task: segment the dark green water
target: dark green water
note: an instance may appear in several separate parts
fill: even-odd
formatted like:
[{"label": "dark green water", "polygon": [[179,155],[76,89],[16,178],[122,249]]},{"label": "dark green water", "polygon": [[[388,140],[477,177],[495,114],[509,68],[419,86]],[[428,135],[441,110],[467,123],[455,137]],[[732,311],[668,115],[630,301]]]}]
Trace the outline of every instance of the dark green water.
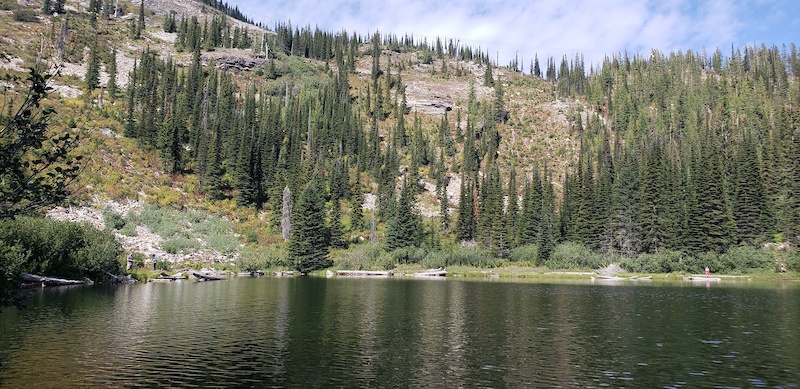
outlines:
[{"label": "dark green water", "polygon": [[0,378],[1,387],[173,386],[254,387],[540,387],[557,385],[571,387],[796,387],[800,382],[800,284],[723,283],[708,285],[644,283],[629,284],[479,282],[389,279],[260,278],[198,283],[184,282],[108,287],[83,287],[38,292],[23,311],[7,310],[0,315],[0,352],[4,357]]}]

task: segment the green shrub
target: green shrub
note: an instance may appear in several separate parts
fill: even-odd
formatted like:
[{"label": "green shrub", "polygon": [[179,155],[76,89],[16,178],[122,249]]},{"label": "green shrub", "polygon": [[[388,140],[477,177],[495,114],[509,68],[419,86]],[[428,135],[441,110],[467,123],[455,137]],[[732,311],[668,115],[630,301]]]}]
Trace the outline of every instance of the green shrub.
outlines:
[{"label": "green shrub", "polygon": [[107,229],[117,230],[121,230],[125,227],[126,223],[125,219],[119,214],[113,211],[108,209],[104,209],[102,213],[104,220],[105,225]]},{"label": "green shrub", "polygon": [[785,262],[787,266],[787,270],[792,271],[800,271],[800,250],[795,249],[789,252],[785,257]]},{"label": "green shrub", "polygon": [[495,258],[491,251],[482,248],[476,245],[477,246],[465,247],[459,247],[447,252],[442,252],[440,253],[445,259],[446,266],[456,265],[482,267],[480,268],[493,268],[503,261]]},{"label": "green shrub", "polygon": [[443,255],[441,251],[433,251],[435,252],[430,252],[424,257],[420,263],[424,268],[429,269],[443,268],[447,266],[447,256]]},{"label": "green shrub", "polygon": [[38,22],[38,19],[34,10],[19,8],[21,9],[14,10],[13,13],[14,20],[22,22]]},{"label": "green shrub", "polygon": [[750,246],[739,246],[731,249],[720,257],[721,262],[729,266],[731,271],[746,273],[755,270],[771,270],[775,267],[776,263],[775,259],[766,251]]},{"label": "green shrub", "polygon": [[390,253],[393,259],[393,262],[397,264],[415,264],[421,262],[424,257],[428,254],[424,249],[417,247],[405,247],[394,250]]},{"label": "green shrub", "polygon": [[18,5],[16,0],[0,0],[0,10],[12,10],[17,9]]},{"label": "green shrub", "polygon": [[196,239],[190,238],[183,236],[175,236],[171,238],[166,240],[162,244],[162,249],[167,252],[171,254],[176,254],[180,252],[184,252],[192,250],[197,250],[201,248],[200,242]]},{"label": "green shrub", "polygon": [[118,273],[122,266],[118,260],[122,252],[120,246],[110,231],[99,231],[87,224],[81,224],[34,217],[19,217],[13,220],[0,220],[0,241],[4,246],[0,250],[13,253],[13,258],[20,259],[21,254],[26,254],[25,261],[14,270],[37,274],[70,278],[80,278],[86,276],[93,278],[101,278],[106,276],[105,272]]},{"label": "green shrub", "polygon": [[601,255],[593,252],[581,245],[573,242],[565,242],[556,246],[549,259],[542,264],[552,269],[595,269],[604,267],[608,265]]},{"label": "green shrub", "polygon": [[378,260],[380,256],[386,252],[379,246],[366,243],[354,246],[352,249],[346,252],[335,261],[335,265],[342,269],[357,270],[366,270],[377,267],[383,268],[383,266],[378,266]]},{"label": "green shrub", "polygon": [[536,266],[539,255],[539,245],[533,244],[518,247],[511,250],[509,258],[512,262],[519,262],[526,261],[532,266]]},{"label": "green shrub", "polygon": [[119,232],[123,235],[132,237],[137,236],[136,226],[134,224],[130,223],[126,223]]},{"label": "green shrub", "polygon": [[244,271],[249,271],[271,269],[285,269],[292,266],[288,259],[288,254],[286,250],[283,246],[275,245],[264,246],[254,245],[248,245],[242,252],[237,261],[238,268]]},{"label": "green shrub", "polygon": [[224,254],[227,254],[237,252],[241,246],[240,242],[234,238],[232,233],[225,235],[212,235],[205,238],[206,247]]}]

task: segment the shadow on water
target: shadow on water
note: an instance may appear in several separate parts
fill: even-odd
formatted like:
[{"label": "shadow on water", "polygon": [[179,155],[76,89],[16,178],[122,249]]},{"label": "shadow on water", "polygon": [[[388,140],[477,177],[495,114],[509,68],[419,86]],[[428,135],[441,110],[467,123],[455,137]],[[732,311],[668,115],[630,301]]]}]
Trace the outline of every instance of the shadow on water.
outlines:
[{"label": "shadow on water", "polygon": [[100,286],[39,291],[23,311],[7,310],[0,314],[0,353],[6,357],[0,370],[1,387],[142,386],[265,386],[288,387],[350,386],[435,386],[439,387],[572,386],[701,387],[796,386],[800,379],[800,288],[790,284],[721,283],[708,286],[678,283],[613,284],[581,282],[480,282],[386,279],[259,278],[211,282],[182,282],[106,287]]}]

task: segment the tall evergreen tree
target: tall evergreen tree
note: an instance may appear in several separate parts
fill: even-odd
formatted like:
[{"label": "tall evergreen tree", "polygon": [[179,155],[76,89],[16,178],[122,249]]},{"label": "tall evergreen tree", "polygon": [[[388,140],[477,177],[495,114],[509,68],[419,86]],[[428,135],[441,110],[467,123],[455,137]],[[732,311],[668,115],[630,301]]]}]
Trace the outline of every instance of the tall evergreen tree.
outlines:
[{"label": "tall evergreen tree", "polygon": [[415,246],[419,244],[421,237],[420,233],[422,225],[418,215],[413,210],[415,199],[415,190],[409,182],[404,181],[396,207],[392,216],[389,220],[386,232],[386,248],[391,251],[396,249]]},{"label": "tall evergreen tree", "polygon": [[296,270],[303,274],[316,270],[323,269],[331,266],[332,262],[329,258],[329,252],[330,234],[325,222],[325,203],[322,192],[314,178],[303,189],[296,203],[292,209],[292,225],[288,247],[288,254]]},{"label": "tall evergreen tree", "polygon": [[112,50],[108,57],[106,65],[106,69],[108,74],[108,82],[106,88],[110,97],[115,98],[118,92],[118,88],[116,79],[117,77],[116,49],[117,48],[112,48]]},{"label": "tall evergreen tree", "polygon": [[750,136],[746,136],[737,149],[736,162],[736,178],[733,209],[733,215],[736,225],[736,234],[738,242],[754,244],[766,239],[766,234],[772,223],[772,219],[768,207],[766,191],[761,174],[760,163],[754,143]]},{"label": "tall evergreen tree", "polygon": [[89,54],[86,66],[85,82],[88,90],[90,92],[99,87],[100,59],[98,53],[97,41],[96,37],[92,37],[89,49]]}]

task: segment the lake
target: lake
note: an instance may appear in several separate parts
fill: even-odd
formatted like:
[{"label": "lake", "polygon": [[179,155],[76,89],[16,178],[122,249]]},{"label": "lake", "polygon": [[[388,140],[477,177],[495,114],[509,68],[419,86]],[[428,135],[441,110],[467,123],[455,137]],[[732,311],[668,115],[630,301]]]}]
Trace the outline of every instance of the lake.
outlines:
[{"label": "lake", "polygon": [[4,358],[0,376],[1,387],[169,386],[192,387],[546,387],[796,387],[800,382],[800,283],[723,282],[719,283],[563,281],[539,282],[391,279],[301,278],[243,278],[224,281],[155,283],[137,285],[77,287],[36,291],[25,310],[6,309],[0,316],[0,353]]}]

